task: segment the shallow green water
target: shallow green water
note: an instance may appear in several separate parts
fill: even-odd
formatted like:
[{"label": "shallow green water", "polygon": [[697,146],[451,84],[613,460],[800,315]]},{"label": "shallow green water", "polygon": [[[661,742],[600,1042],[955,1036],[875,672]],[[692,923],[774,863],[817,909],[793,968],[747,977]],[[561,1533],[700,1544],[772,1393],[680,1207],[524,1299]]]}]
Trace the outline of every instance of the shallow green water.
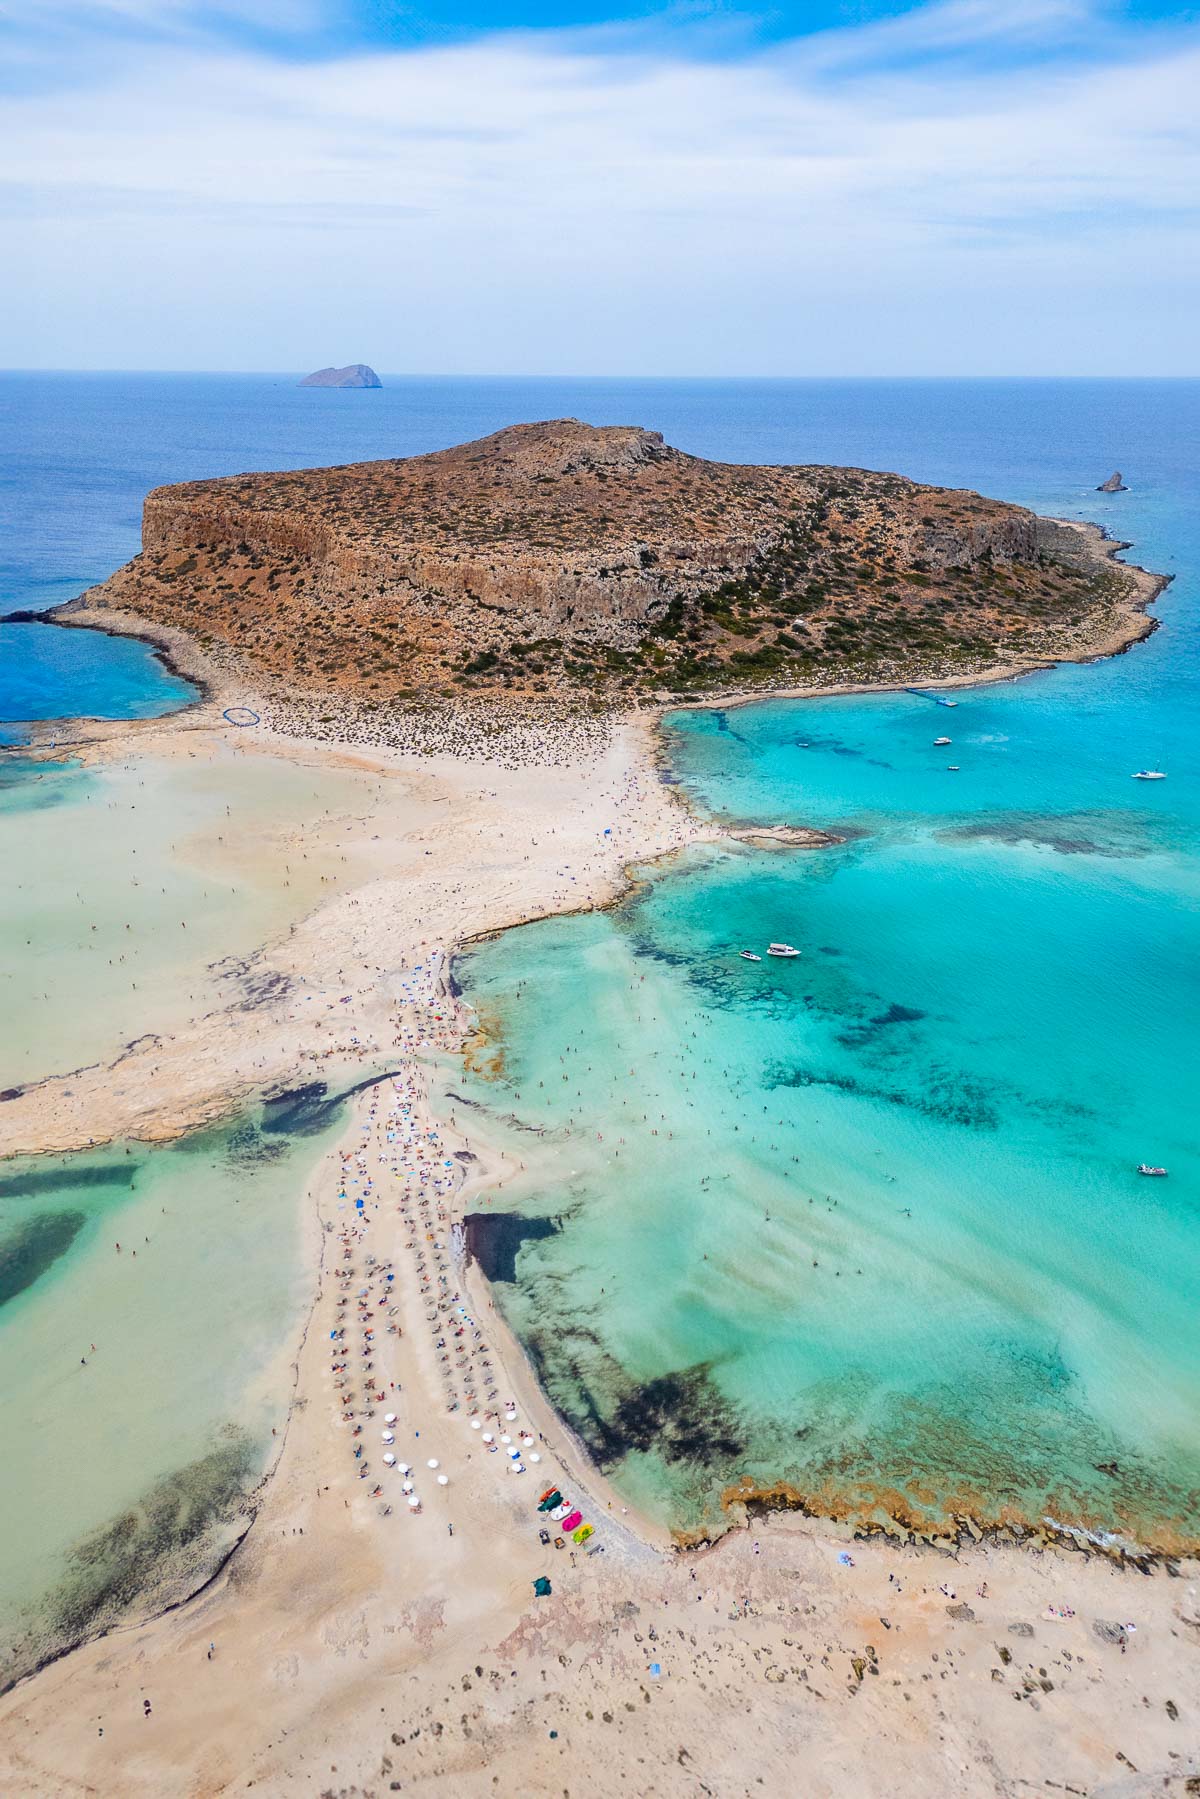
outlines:
[{"label": "shallow green water", "polygon": [[0,886],[0,939],[8,951],[0,961],[0,1088],[112,1058],[126,1042],[149,1032],[167,1033],[203,1012],[238,999],[239,962],[311,908],[334,878],[332,857],[307,856],[295,833],[361,800],[364,782],[353,774],[310,770],[281,758],[222,750],[206,755],[147,756],[94,768],[0,760],[0,831],[9,875]]},{"label": "shallow green water", "polygon": [[339,1109],[313,1095],[300,1105],[259,1107],[223,1127],[162,1147],[118,1145],[69,1157],[0,1162],[0,1440],[6,1445],[0,1487],[0,1683],[125,1613],[176,1598],[214,1565],[240,1528],[242,1506],[270,1454],[272,1428],[284,1423],[297,1332],[312,1291],[311,1263],[302,1254],[304,1185],[338,1130]]}]

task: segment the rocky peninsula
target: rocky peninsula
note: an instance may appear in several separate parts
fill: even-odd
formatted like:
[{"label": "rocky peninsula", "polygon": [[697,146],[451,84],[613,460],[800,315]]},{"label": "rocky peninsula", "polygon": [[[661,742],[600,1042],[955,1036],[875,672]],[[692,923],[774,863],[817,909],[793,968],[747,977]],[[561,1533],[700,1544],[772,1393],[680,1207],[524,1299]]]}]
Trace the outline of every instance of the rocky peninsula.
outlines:
[{"label": "rocky peninsula", "polygon": [[595,427],[570,419],[513,426],[484,439],[424,456],[340,467],[226,477],[159,488],[145,500],[142,553],[71,607],[86,619],[122,613],[160,630],[182,627],[212,662],[262,693],[319,716],[324,695],[370,712],[472,699],[617,707],[652,700],[967,677],[1111,651],[1153,628],[1142,612],[1161,584],[1113,560],[1101,535],[969,492],[923,485],[892,474],[817,466],[756,466],[710,462],[666,445],[659,433],[633,427]]}]

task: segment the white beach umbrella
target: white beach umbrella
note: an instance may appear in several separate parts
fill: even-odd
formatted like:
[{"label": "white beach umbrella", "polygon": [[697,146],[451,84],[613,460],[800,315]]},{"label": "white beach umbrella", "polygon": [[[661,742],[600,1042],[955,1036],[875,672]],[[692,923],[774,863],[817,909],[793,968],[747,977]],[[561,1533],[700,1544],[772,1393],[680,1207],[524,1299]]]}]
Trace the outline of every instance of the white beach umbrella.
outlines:
[{"label": "white beach umbrella", "polygon": [[409,1496],[407,1502],[409,1507],[414,1510],[419,1509],[421,1503],[418,1496],[414,1493]]},{"label": "white beach umbrella", "polygon": [[501,1443],[506,1445],[510,1444],[512,1440],[510,1435],[506,1434],[502,1434],[500,1438]]},{"label": "white beach umbrella", "polygon": [[517,1413],[515,1409],[507,1409],[505,1415],[507,1420],[511,1422],[517,1418]]},{"label": "white beach umbrella", "polygon": [[444,1474],[437,1474],[437,1481],[440,1486],[445,1486],[449,1484],[448,1477]]},{"label": "white beach umbrella", "polygon": [[385,1431],[381,1433],[381,1440],[388,1445],[394,1443],[394,1434],[390,1431]]},{"label": "white beach umbrella", "polygon": [[439,1465],[438,1458],[429,1458],[426,1465],[431,1469],[437,1469]]},{"label": "white beach umbrella", "polygon": [[478,1431],[482,1429],[482,1422],[477,1418],[470,1420],[471,1428]]},{"label": "white beach umbrella", "polygon": [[489,1432],[484,1432],[482,1439],[483,1443],[491,1444],[494,1440],[493,1434]]},{"label": "white beach umbrella", "polygon": [[535,1464],[540,1463],[541,1457],[538,1452],[530,1452],[528,1458],[531,1463]]},{"label": "white beach umbrella", "polygon": [[394,1425],[397,1421],[397,1415],[393,1412],[389,1412],[385,1414],[385,1422],[389,1425]]},{"label": "white beach umbrella", "polygon": [[383,1459],[385,1465],[391,1466],[395,1466],[395,1457],[390,1454],[384,1454]]},{"label": "white beach umbrella", "polygon": [[410,1471],[409,1466],[406,1462],[402,1461],[398,1464],[400,1472],[407,1475]]}]

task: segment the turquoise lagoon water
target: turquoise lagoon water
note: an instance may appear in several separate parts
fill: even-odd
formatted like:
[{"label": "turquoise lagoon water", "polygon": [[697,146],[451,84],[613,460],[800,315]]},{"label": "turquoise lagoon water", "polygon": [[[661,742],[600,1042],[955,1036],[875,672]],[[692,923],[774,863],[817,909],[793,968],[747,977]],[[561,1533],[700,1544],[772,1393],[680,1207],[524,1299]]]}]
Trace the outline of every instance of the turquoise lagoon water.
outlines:
[{"label": "turquoise lagoon water", "polygon": [[[471,1079],[466,1096],[541,1133],[524,1179],[502,1204],[557,1230],[526,1238],[499,1296],[562,1412],[628,1493],[666,1522],[691,1528],[714,1521],[724,1489],[784,1481],[817,1509],[860,1516],[1051,1518],[1162,1545],[1200,1538],[1200,1123],[1200,860],[1200,640],[1197,636],[1199,397],[1192,386],[1177,413],[1132,405],[1122,415],[1129,464],[1144,455],[1147,473],[1116,509],[1068,478],[1081,453],[1059,415],[1038,447],[1024,419],[1025,475],[998,478],[1013,448],[980,414],[973,484],[1056,512],[1097,515],[1137,541],[1139,559],[1178,576],[1158,607],[1165,628],[1122,658],[959,693],[953,710],[904,694],[675,713],[664,732],[671,766],[694,803],[737,821],[815,823],[846,833],[826,851],[731,848],[694,853],[651,871],[614,913],[524,927],[464,957],[461,976],[504,1055],[498,1080]],[[745,964],[735,952],[782,937],[804,951],[797,962]],[[1138,1178],[1141,1160],[1170,1167],[1165,1182]],[[1148,764],[1169,772],[1153,786],[1129,778]],[[945,478],[965,478],[957,453],[945,455]]]}]

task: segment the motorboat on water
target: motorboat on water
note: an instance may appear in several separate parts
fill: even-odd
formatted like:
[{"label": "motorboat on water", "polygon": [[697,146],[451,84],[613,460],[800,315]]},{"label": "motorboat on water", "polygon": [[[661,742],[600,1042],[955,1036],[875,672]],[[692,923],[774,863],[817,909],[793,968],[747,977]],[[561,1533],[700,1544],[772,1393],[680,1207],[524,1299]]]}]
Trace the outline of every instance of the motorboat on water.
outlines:
[{"label": "motorboat on water", "polygon": [[950,745],[953,740],[948,736],[940,736],[934,740],[934,747],[942,747]]},{"label": "motorboat on water", "polygon": [[771,957],[787,959],[799,957],[801,952],[794,947],[785,943],[773,943],[768,946],[767,954]]},{"label": "motorboat on water", "polygon": [[1150,770],[1141,770],[1135,772],[1132,778],[1142,780],[1153,781],[1165,779],[1166,775],[1164,771]]},{"label": "motorboat on water", "polygon": [[1166,1177],[1169,1171],[1164,1167],[1145,1164],[1139,1164],[1137,1172],[1142,1176],[1159,1177]]},{"label": "motorboat on water", "polygon": [[752,962],[761,962],[762,958],[759,954],[746,950],[739,951],[740,958]]},{"label": "motorboat on water", "polygon": [[955,708],[958,702],[952,699],[944,698],[938,698],[936,702],[939,706],[946,708]]},{"label": "motorboat on water", "polygon": [[960,765],[947,765],[947,772],[960,772]]}]

